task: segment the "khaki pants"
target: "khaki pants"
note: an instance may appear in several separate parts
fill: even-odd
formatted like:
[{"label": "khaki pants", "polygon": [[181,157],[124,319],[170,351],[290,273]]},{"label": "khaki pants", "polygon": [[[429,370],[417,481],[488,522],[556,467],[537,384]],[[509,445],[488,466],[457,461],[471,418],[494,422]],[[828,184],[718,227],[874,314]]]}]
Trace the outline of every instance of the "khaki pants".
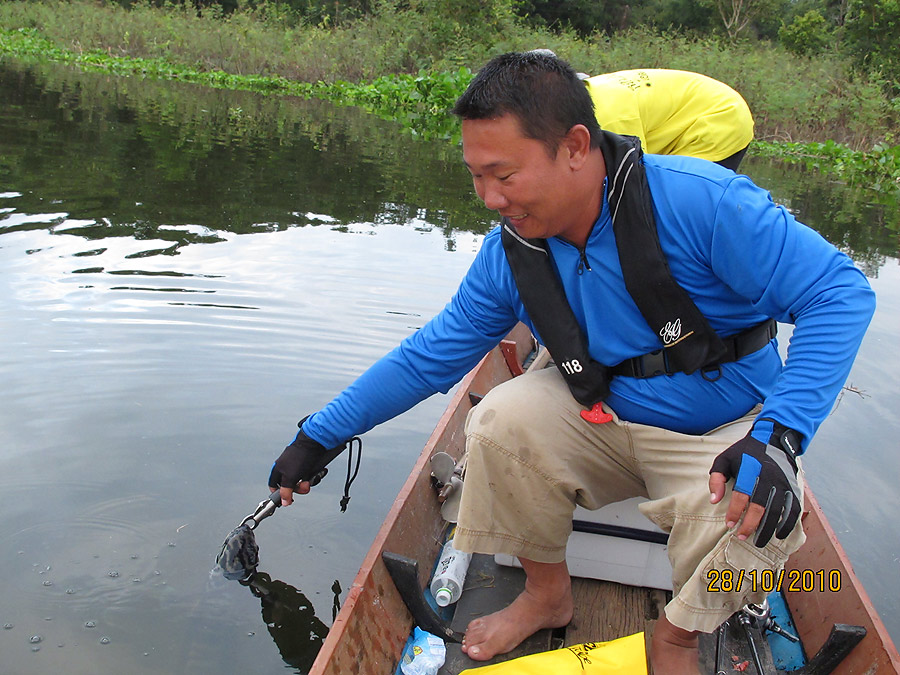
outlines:
[{"label": "khaki pants", "polygon": [[[665,609],[668,621],[684,629],[710,632],[746,603],[763,601],[766,592],[753,593],[749,581],[733,592],[709,591],[710,582],[718,582],[717,574],[729,569],[737,580],[741,569],[746,580],[763,569],[778,571],[805,539],[800,523],[784,541],[773,538],[765,548],[756,548],[750,539],[742,542],[725,527],[725,514],[731,493],[730,486],[720,504],[709,504],[708,473],[715,456],[748,433],[757,410],[699,437],[620,420],[612,410],[614,420],[604,424],[587,423],[578,415],[583,408],[573,399],[557,369],[546,369],[523,375],[495,388],[471,411],[466,426],[468,458],[455,543],[462,550],[491,554],[504,553],[539,562],[563,562],[575,504],[591,509],[638,495],[650,499],[639,507],[642,513],[669,534],[668,555],[673,568],[673,598]],[[802,490],[802,469],[798,478]]]}]

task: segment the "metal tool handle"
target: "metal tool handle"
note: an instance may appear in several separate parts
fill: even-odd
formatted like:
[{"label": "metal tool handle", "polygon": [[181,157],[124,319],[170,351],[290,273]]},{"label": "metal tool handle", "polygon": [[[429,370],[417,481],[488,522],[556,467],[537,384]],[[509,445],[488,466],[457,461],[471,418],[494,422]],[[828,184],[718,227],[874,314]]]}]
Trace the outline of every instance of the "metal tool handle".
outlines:
[{"label": "metal tool handle", "polygon": [[277,490],[268,495],[265,499],[261,501],[254,512],[245,517],[241,524],[247,526],[252,530],[256,528],[260,521],[268,517],[274,513],[277,508],[281,506],[281,497],[279,491]]},{"label": "metal tool handle", "polygon": [[[279,489],[267,495],[265,499],[261,501],[254,512],[245,517],[241,524],[247,526],[252,530],[256,528],[260,521],[268,517],[274,513],[276,509],[282,505],[282,502]],[[308,481],[313,486],[317,485],[327,473],[327,468],[323,468]]]}]

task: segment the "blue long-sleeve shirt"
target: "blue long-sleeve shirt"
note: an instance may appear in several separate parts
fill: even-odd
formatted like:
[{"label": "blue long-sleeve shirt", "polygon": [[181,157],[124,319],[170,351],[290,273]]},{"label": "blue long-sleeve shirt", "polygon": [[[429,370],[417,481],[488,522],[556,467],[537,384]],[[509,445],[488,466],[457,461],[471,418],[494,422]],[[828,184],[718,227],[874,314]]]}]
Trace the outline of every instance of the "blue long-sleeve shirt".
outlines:
[{"label": "blue long-sleeve shirt", "polygon": [[[743,415],[758,402],[765,403],[760,418],[772,418],[801,433],[804,448],[829,412],[844,383],[874,309],[874,295],[865,278],[848,257],[794,217],[746,177],[705,161],[687,157],[644,155],[660,243],[674,277],[721,336],[733,335],[770,317],[795,326],[784,366],[774,343],[736,362],[721,365],[721,377],[711,382],[699,372],[641,379],[614,377],[607,402],[622,419],[698,435]],[[303,425],[306,433],[329,448],[401,413],[433,393],[449,391],[519,320],[535,329],[520,299],[501,242],[499,228],[489,233],[453,299],[437,316],[384,357]],[[559,237],[548,241],[569,302],[587,337],[592,358],[608,366],[662,347],[625,288],[606,199],[583,251]],[[753,435],[766,442],[772,425],[759,421]]]}]

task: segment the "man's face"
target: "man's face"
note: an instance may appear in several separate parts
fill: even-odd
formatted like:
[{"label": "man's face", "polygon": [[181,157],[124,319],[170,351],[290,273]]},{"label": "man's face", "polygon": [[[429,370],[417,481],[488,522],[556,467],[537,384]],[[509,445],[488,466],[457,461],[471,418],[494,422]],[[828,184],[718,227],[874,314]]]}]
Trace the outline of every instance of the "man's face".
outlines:
[{"label": "man's face", "polygon": [[494,119],[462,120],[463,159],[472,176],[476,193],[489,209],[495,210],[510,221],[519,235],[528,238],[547,238],[560,235],[573,241],[578,239],[565,235],[574,234],[575,190],[569,149],[563,141],[552,158],[548,153],[546,145],[541,142],[524,136],[517,118],[510,113]]}]

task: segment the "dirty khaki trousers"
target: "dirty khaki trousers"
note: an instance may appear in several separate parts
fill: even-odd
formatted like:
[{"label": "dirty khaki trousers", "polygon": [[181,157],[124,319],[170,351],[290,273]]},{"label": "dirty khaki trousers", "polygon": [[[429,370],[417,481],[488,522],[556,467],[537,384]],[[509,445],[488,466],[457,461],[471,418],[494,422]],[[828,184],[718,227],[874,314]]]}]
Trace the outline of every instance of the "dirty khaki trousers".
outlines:
[{"label": "dirty khaki trousers", "polygon": [[[669,622],[686,630],[710,632],[747,602],[761,602],[767,594],[760,590],[754,594],[750,578],[760,579],[761,570],[780,571],[789,555],[805,541],[800,523],[784,541],[773,538],[765,548],[757,548],[750,539],[742,542],[726,528],[725,517],[733,480],[729,482],[724,500],[715,505],[709,503],[708,473],[715,456],[748,433],[757,410],[699,437],[620,420],[613,412],[613,421],[603,424],[588,423],[578,415],[583,408],[572,397],[557,369],[549,368],[520,376],[495,388],[470,412],[466,425],[467,462],[455,543],[460,550],[483,553],[504,553],[539,562],[563,562],[575,504],[592,510],[636,495],[650,499],[639,506],[642,513],[669,534],[668,554],[673,570],[673,600],[664,608]],[[731,571],[735,581],[744,569],[743,584],[729,593],[718,589],[722,571]],[[803,487],[802,469],[797,482]]]}]

